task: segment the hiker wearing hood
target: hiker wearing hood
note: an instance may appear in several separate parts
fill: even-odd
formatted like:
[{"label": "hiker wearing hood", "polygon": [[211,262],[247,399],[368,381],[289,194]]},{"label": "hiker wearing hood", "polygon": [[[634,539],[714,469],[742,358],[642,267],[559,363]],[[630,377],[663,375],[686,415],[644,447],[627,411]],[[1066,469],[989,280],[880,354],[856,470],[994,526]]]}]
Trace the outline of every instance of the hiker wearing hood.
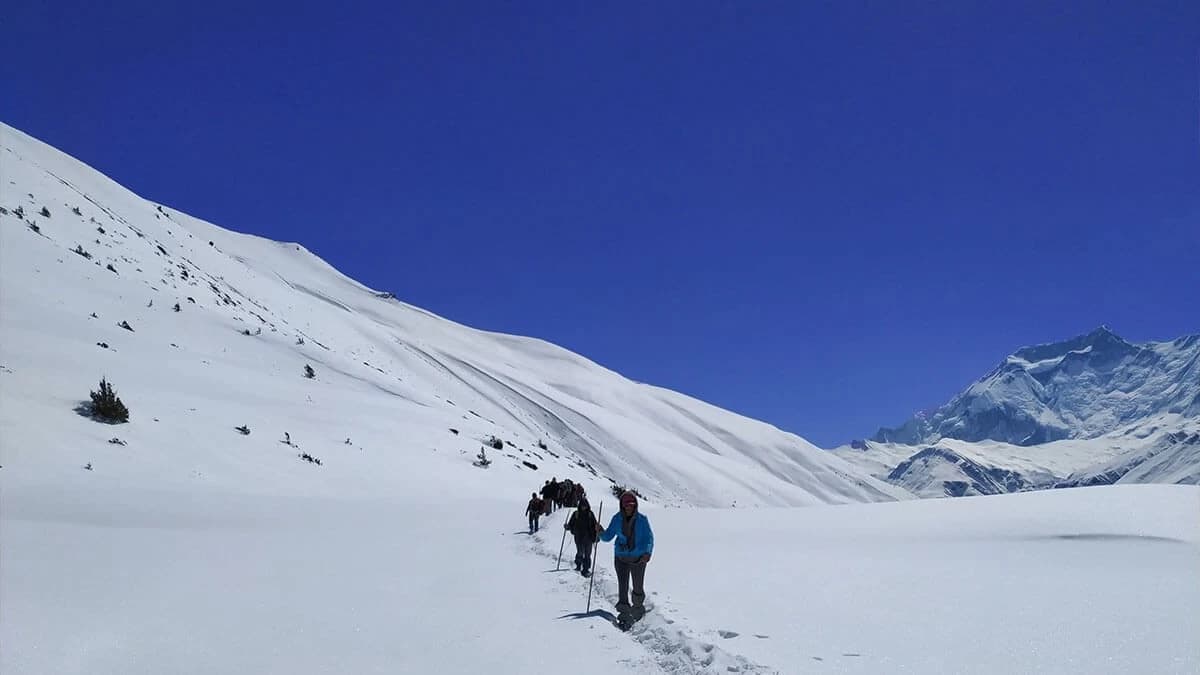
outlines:
[{"label": "hiker wearing hood", "polygon": [[[613,516],[607,529],[598,532],[600,539],[606,542],[614,540],[615,569],[618,579],[619,599],[616,609],[623,615],[631,613],[636,621],[644,614],[644,577],[647,564],[650,560],[653,550],[654,538],[647,516],[638,512],[638,499],[632,492],[624,492],[619,499],[620,512]],[[629,586],[632,577],[632,608],[630,604]]]},{"label": "hiker wearing hood", "polygon": [[590,576],[591,570],[591,556],[592,546],[596,540],[599,524],[587,501],[583,499],[579,504],[577,509],[570,517],[564,526],[573,536],[576,548],[575,563],[575,569],[584,577]]}]

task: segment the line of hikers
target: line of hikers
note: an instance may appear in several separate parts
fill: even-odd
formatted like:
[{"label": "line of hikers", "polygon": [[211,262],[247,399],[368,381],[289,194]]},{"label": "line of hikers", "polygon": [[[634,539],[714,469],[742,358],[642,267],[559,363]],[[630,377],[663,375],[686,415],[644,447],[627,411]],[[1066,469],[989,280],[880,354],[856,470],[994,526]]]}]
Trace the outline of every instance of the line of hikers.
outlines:
[{"label": "line of hikers", "polygon": [[549,516],[553,511],[563,507],[576,507],[581,502],[586,500],[586,493],[582,485],[574,482],[569,479],[559,482],[556,477],[546,481],[540,490],[532,494],[526,512],[529,518],[529,529],[530,535],[539,530],[539,519],[541,515]]},{"label": "line of hikers", "polygon": [[[616,607],[622,624],[627,625],[642,618],[645,611],[644,576],[654,548],[654,537],[648,518],[639,512],[637,495],[625,491],[619,498],[619,512],[612,517],[606,529],[600,525],[585,496],[580,498],[574,511],[564,524],[565,529],[573,535],[576,548],[575,569],[585,577],[590,576],[592,569],[592,548],[598,539],[605,542],[614,540],[614,567],[618,581],[619,600]],[[543,513],[542,500],[534,493],[526,510],[530,518],[530,534],[538,531],[537,520]],[[632,580],[632,605],[630,601],[630,584]]]},{"label": "line of hikers", "polygon": [[530,535],[539,530],[539,518],[543,515],[548,516],[555,510],[565,507],[573,508],[586,499],[586,493],[582,485],[574,482],[569,479],[559,482],[556,477],[546,481],[540,490],[532,494],[526,512],[529,518],[529,529]]},{"label": "line of hikers", "polygon": [[569,479],[559,482],[555,477],[545,482],[539,493],[544,503],[544,515],[548,515],[554,510],[565,507],[574,508],[587,496],[582,484],[575,483]]}]

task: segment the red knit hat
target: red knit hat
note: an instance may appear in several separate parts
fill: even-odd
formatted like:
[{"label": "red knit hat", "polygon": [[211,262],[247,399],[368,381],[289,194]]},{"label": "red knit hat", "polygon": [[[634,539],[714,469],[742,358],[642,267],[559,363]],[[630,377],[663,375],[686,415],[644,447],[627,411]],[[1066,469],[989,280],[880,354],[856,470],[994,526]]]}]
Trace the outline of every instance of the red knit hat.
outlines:
[{"label": "red knit hat", "polygon": [[622,494],[619,499],[619,504],[622,509],[628,504],[632,504],[636,509],[638,505],[638,501],[635,494],[627,491]]}]

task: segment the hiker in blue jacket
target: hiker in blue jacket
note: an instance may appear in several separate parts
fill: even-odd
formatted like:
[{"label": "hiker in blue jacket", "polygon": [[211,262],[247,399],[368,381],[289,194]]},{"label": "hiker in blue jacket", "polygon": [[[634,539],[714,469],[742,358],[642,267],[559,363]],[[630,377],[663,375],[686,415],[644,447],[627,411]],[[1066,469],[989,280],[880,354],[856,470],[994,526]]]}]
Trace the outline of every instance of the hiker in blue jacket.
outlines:
[{"label": "hiker in blue jacket", "polygon": [[[619,614],[637,620],[641,618],[645,611],[644,602],[645,598],[644,583],[645,570],[653,551],[654,539],[648,518],[639,512],[637,496],[630,492],[624,492],[619,499],[620,512],[614,515],[607,529],[601,530],[597,523],[600,539],[606,542],[616,539],[614,547],[614,565],[618,580],[619,601],[616,607]],[[629,590],[631,576],[633,583],[631,608]]]}]

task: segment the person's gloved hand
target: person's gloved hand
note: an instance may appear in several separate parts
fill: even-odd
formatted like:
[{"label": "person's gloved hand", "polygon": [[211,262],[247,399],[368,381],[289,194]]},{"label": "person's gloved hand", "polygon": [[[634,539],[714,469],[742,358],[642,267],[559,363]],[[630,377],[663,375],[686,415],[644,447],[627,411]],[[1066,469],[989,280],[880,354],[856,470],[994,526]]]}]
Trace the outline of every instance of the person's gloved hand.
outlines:
[{"label": "person's gloved hand", "polygon": [[639,564],[644,564],[649,562],[651,558],[651,554],[646,553],[638,559]]}]

